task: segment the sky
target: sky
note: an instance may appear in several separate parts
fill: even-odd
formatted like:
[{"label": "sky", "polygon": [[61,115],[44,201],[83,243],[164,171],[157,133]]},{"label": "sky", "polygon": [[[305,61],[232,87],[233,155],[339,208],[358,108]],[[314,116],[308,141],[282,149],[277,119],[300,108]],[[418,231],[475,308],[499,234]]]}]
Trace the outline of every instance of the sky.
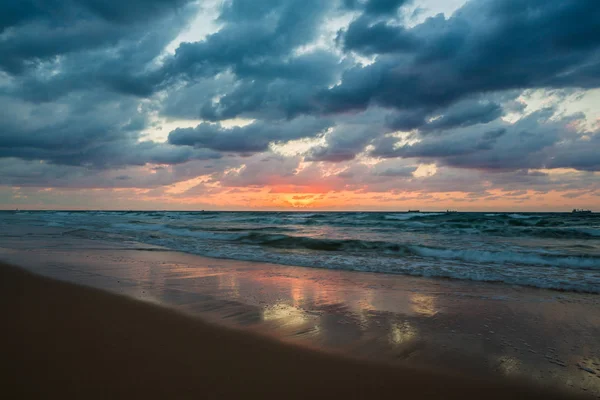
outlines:
[{"label": "sky", "polygon": [[597,0],[118,0],[0,0],[0,209],[273,210],[444,210],[569,211],[573,208],[600,209],[600,7]]}]

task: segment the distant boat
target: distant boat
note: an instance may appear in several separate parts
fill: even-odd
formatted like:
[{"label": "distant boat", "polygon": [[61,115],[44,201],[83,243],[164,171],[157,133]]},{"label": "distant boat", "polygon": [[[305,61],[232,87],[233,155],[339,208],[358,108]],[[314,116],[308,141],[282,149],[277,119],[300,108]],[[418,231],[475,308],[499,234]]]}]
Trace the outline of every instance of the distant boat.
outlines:
[{"label": "distant boat", "polygon": [[457,213],[457,211],[455,210],[450,210],[448,209],[447,208],[446,213]]},{"label": "distant boat", "polygon": [[409,213],[418,213],[421,211],[419,210],[408,210]]},{"label": "distant boat", "polygon": [[573,209],[572,213],[575,214],[591,214],[592,212],[591,210],[577,209]]}]

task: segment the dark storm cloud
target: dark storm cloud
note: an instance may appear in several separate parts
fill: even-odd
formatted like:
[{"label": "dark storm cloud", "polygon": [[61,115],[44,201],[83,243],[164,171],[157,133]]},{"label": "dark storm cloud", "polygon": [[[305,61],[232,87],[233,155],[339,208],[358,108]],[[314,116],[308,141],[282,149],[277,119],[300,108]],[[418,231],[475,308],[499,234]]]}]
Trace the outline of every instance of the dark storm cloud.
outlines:
[{"label": "dark storm cloud", "polygon": [[[326,143],[310,150],[306,155],[307,161],[322,161],[337,162],[351,160],[364,151],[367,145],[376,138],[379,148],[374,154],[378,156],[389,156],[396,153],[381,149],[392,148],[397,141],[393,138],[381,138],[381,136],[392,131],[411,131],[417,129],[420,135],[436,134],[441,135],[452,129],[465,128],[476,125],[486,124],[499,118],[504,112],[502,107],[493,101],[479,99],[462,101],[436,113],[432,111],[416,110],[387,114],[382,110],[372,108],[370,112],[357,114],[349,120],[347,116],[338,119],[338,126],[326,136]],[[445,142],[439,147],[439,151],[453,151],[457,154],[479,150],[489,147],[495,141],[496,135],[504,134],[504,128],[481,128],[491,130],[476,140],[472,138],[465,138],[453,143],[448,147]],[[438,151],[438,138],[423,142],[422,146],[429,146],[431,151]],[[396,155],[406,157],[413,157],[407,154]]]},{"label": "dark storm cloud", "polygon": [[305,155],[306,161],[315,161],[338,162],[352,160],[360,153],[364,151],[365,147],[375,138],[389,131],[385,124],[386,110],[374,108],[362,113],[350,114],[338,118],[336,126],[324,136],[325,140],[324,144],[312,148]]},{"label": "dark storm cloud", "polygon": [[192,82],[178,89],[167,92],[164,100],[161,106],[161,113],[171,118],[192,119],[197,119],[209,112],[216,114],[213,108],[213,99],[226,93],[233,91],[236,83],[236,79],[234,75],[230,73],[223,73],[213,77],[201,79],[196,82]]},{"label": "dark storm cloud", "polygon": [[253,153],[265,151],[271,142],[285,142],[292,140],[309,137],[314,137],[322,133],[332,125],[331,120],[308,118],[303,117],[290,121],[268,122],[255,122],[242,127],[225,128],[219,124],[202,123],[195,128],[176,129],[169,134],[169,143],[178,146],[190,146],[224,152]]},{"label": "dark storm cloud", "polygon": [[150,103],[144,104],[138,99],[118,93],[149,94],[155,90],[147,72],[150,65],[182,28],[196,7],[191,0],[135,0],[126,2],[90,0],[69,0],[31,1],[25,0],[20,2],[0,1],[0,18],[2,29],[0,33],[0,68],[8,73],[0,83],[0,157],[45,161],[39,168],[49,168],[53,165],[99,169],[121,168],[134,165],[184,163],[191,160],[221,157],[218,153],[207,150],[189,149],[143,140],[142,132],[149,128]]},{"label": "dark storm cloud", "polygon": [[495,144],[498,138],[506,133],[505,129],[502,128],[474,135],[470,134],[460,135],[455,135],[442,138],[437,138],[425,139],[413,145],[406,145],[396,148],[392,146],[384,149],[382,141],[372,154],[376,156],[387,157],[394,156],[406,158],[438,158],[442,159],[457,156],[466,156],[470,154],[486,150],[491,150]]},{"label": "dark storm cloud", "polygon": [[[142,38],[156,27],[156,23],[175,12],[192,0],[135,0],[126,2],[113,0],[21,0],[17,1],[3,0],[0,4],[0,51],[3,55],[0,59],[0,68],[12,74],[21,74],[45,61],[52,61],[55,56],[79,52],[119,46],[123,40],[127,40],[133,37]],[[158,29],[164,33],[164,28]],[[178,19],[183,20],[183,16]]]},{"label": "dark storm cloud", "polygon": [[14,99],[6,96],[0,97],[0,106],[4,118],[0,118],[0,147],[4,149],[21,149],[25,151],[45,150],[58,152],[64,150],[80,151],[93,143],[119,140],[134,136],[135,132],[129,128],[142,128],[146,126],[145,116],[137,111],[138,103],[133,101],[124,101],[120,98],[110,94],[100,92],[72,95],[59,102],[40,105]]},{"label": "dark storm cloud", "polygon": [[365,14],[372,15],[385,15],[389,16],[395,13],[402,6],[412,1],[410,0],[342,0],[342,6],[349,10],[362,10]]},{"label": "dark storm cloud", "polygon": [[[194,86],[196,81],[218,79],[220,73],[227,71],[235,78],[235,85],[218,89],[219,98],[216,102],[213,96],[203,96],[195,101],[197,105],[189,117],[202,118],[213,122],[240,116],[254,118],[292,118],[300,114],[312,114],[316,106],[313,100],[318,92],[335,82],[347,62],[341,62],[339,56],[323,50],[314,50],[297,54],[297,49],[314,41],[318,36],[326,13],[332,8],[332,3],[315,0],[291,0],[287,1],[271,0],[256,1],[252,0],[235,0],[226,3],[218,20],[224,25],[219,31],[198,42],[181,44],[174,56],[166,60],[164,67],[155,74],[165,83],[183,80]],[[167,100],[166,112],[173,113],[174,109]]]},{"label": "dark storm cloud", "polygon": [[373,14],[377,15],[388,14],[392,14],[396,12],[398,8],[405,4],[409,2],[409,0],[367,0],[364,9],[366,14]]},{"label": "dark storm cloud", "polygon": [[[311,41],[317,34],[325,13],[330,7],[327,2],[316,0],[264,0],[260,1],[250,0],[234,0],[225,3],[219,19],[224,25],[219,31],[210,35],[203,41],[192,43],[182,43],[172,58],[168,60],[163,71],[166,79],[181,77],[191,78],[214,75],[228,68],[232,69],[235,74],[242,77],[248,74],[262,73],[262,67],[269,69],[268,76],[274,78],[278,77],[278,66],[283,63],[285,57],[291,55],[294,49]],[[281,72],[284,76],[290,72],[285,68]],[[293,76],[302,70],[292,71]]]},{"label": "dark storm cloud", "polygon": [[600,170],[597,154],[600,147],[599,132],[577,133],[568,129],[568,124],[583,117],[580,114],[556,120],[553,109],[545,109],[531,114],[512,124],[500,120],[484,125],[453,129],[445,132],[443,136],[412,136],[420,140],[415,143],[399,145],[400,141],[394,137],[384,137],[374,142],[375,147],[371,155],[386,158],[392,157],[411,158],[433,161],[441,165],[469,169],[508,171],[512,170],[552,168],[574,168],[580,170],[596,171]]},{"label": "dark storm cloud", "polygon": [[129,23],[148,18],[168,10],[176,8],[190,0],[129,0],[125,2],[114,0],[26,0],[13,1],[8,0],[0,2],[0,32],[9,27],[20,25],[32,20],[59,18],[79,18],[90,15],[109,21],[120,23]]},{"label": "dark storm cloud", "polygon": [[495,120],[503,115],[504,111],[501,105],[493,101],[475,99],[477,100],[467,100],[458,102],[442,110],[422,109],[410,110],[397,112],[386,117],[386,122],[388,127],[394,130],[407,131],[418,129],[423,133],[438,131],[442,131],[450,129],[488,123]]},{"label": "dark storm cloud", "polygon": [[[517,88],[554,87],[597,87],[600,79],[599,69],[600,16],[595,0],[552,2],[540,0],[519,1],[473,0],[448,19],[439,14],[412,28],[375,19],[388,15],[403,5],[404,1],[389,1],[346,2],[350,7],[362,10],[362,16],[351,23],[341,36],[345,48],[380,55],[373,65],[347,69],[341,84],[331,90],[327,89],[343,68],[334,54],[326,53],[299,56],[294,50],[315,40],[326,13],[333,7],[330,3],[314,0],[233,0],[225,3],[219,18],[222,28],[202,41],[181,44],[173,57],[167,58],[162,68],[153,68],[151,63],[158,54],[156,49],[126,47],[107,61],[98,53],[94,62],[89,58],[67,61],[58,76],[48,73],[47,79],[34,78],[28,87],[43,86],[51,92],[81,88],[93,76],[93,84],[102,83],[113,90],[145,97],[182,79],[190,81],[213,77],[228,70],[234,74],[240,88],[226,92],[223,103],[205,101],[199,112],[203,118],[214,120],[267,110],[291,117],[303,113],[314,113],[320,102],[322,111],[329,112],[363,109],[373,103],[401,110],[446,106],[469,94]],[[5,67],[13,70],[22,64],[81,49],[114,46],[120,48],[123,37],[140,37],[139,32],[153,32],[150,22],[183,5],[185,1],[154,0],[148,8],[141,7],[141,0],[117,7],[115,2],[54,0],[63,7],[55,7],[66,23],[62,30],[44,24],[49,11],[39,6],[31,7],[31,15],[24,16],[20,7],[7,14],[14,15],[12,24],[24,31],[3,39]],[[145,54],[131,60],[129,54]],[[73,8],[83,13],[65,13]],[[124,21],[130,22],[125,28],[118,25]],[[158,43],[155,37],[145,45]],[[282,102],[291,93],[294,98]]]},{"label": "dark storm cloud", "polygon": [[[403,110],[447,106],[460,99],[473,94],[511,89],[576,87],[591,88],[600,86],[600,9],[596,0],[576,0],[553,2],[542,0],[517,1],[493,0],[470,1],[447,20],[443,15],[433,17],[407,31],[401,26],[397,28],[397,34],[415,36],[420,44],[410,53],[404,46],[400,46],[401,54],[381,55],[373,65],[355,67],[346,71],[341,84],[322,93],[325,110],[338,112],[365,108],[372,104]],[[374,29],[372,46],[385,47],[387,43],[380,43],[380,34]],[[369,49],[367,37],[363,37],[359,47]],[[390,33],[387,41],[394,42],[396,37]],[[349,29],[341,38],[353,33]]]},{"label": "dark storm cloud", "polygon": [[217,152],[206,149],[193,149],[177,147],[151,141],[131,142],[133,141],[118,141],[89,148],[85,151],[56,158],[53,162],[59,162],[67,164],[90,166],[97,168],[112,168],[136,165],[141,166],[148,164],[162,164],[173,165],[182,164],[192,160],[208,160],[221,158],[221,154]]},{"label": "dark storm cloud", "polygon": [[426,120],[429,114],[433,112],[432,110],[417,109],[415,110],[404,110],[398,111],[393,114],[386,116],[386,124],[391,130],[398,131],[410,131],[421,127],[427,124]]},{"label": "dark storm cloud", "polygon": [[474,102],[462,102],[450,107],[444,114],[420,127],[421,132],[437,131],[488,123],[502,116],[503,110],[499,104],[491,102],[486,103]]},{"label": "dark storm cloud", "polygon": [[588,138],[576,140],[572,139],[561,144],[557,153],[548,163],[547,168],[574,168],[583,171],[600,171],[600,130]]},{"label": "dark storm cloud", "polygon": [[[183,110],[192,111],[184,117],[193,118],[200,118],[211,121],[218,121],[238,117],[270,119],[293,118],[303,113],[310,114],[314,107],[310,101],[321,88],[334,80],[342,65],[335,56],[322,51],[318,51],[294,57],[285,61],[261,61],[252,71],[248,68],[249,75],[245,77],[237,76],[233,84],[216,88],[213,95],[208,91],[194,100],[193,111],[184,106]],[[165,102],[167,115],[173,113],[184,116],[173,104],[173,98],[169,97]],[[219,95],[219,101],[213,101],[214,95]]]},{"label": "dark storm cloud", "polygon": [[361,17],[352,22],[347,29],[338,35],[338,42],[343,44],[344,51],[356,51],[363,54],[370,55],[410,51],[414,50],[419,44],[418,38],[402,27],[392,25],[386,22],[380,21],[373,23],[368,17]]},{"label": "dark storm cloud", "polygon": [[3,116],[0,120],[0,157],[16,157],[28,160],[42,160],[55,164],[103,168],[120,167],[130,165],[144,165],[148,163],[163,164],[176,164],[195,159],[218,158],[219,154],[213,151],[188,149],[149,141],[141,141],[141,131],[148,127],[148,110],[141,108],[139,102],[132,99],[124,99],[111,93],[101,92],[92,93],[87,92],[68,95],[59,102],[42,104],[35,104],[6,97],[0,97],[0,108]]},{"label": "dark storm cloud", "polygon": [[[286,123],[257,123],[245,128],[210,130],[206,124],[195,130],[194,146],[185,146],[181,131],[174,132],[170,139],[178,145],[142,141],[141,132],[148,127],[151,107],[134,98],[117,93],[147,96],[168,84],[184,79],[193,87],[197,78],[211,79],[229,69],[236,80],[229,86],[213,85],[213,94],[221,97],[219,104],[213,104],[211,97],[192,96],[189,102],[200,105],[181,112],[178,105],[189,100],[174,91],[167,92],[167,104],[159,108],[184,116],[217,121],[241,114],[272,113],[271,106],[276,104],[291,110],[273,113],[272,118],[286,117],[305,110],[310,96],[334,79],[339,58],[322,51],[293,55],[295,48],[314,38],[328,5],[315,0],[274,1],[266,0],[261,2],[242,0],[225,2],[219,20],[223,28],[202,42],[181,44],[174,57],[167,57],[162,68],[153,65],[156,58],[181,29],[193,13],[182,8],[188,1],[117,2],[77,1],[64,0],[47,3],[26,1],[16,6],[3,2],[3,33],[0,37],[1,66],[14,77],[0,83],[0,92],[6,105],[2,113],[12,117],[1,120],[0,157],[16,157],[26,160],[43,160],[56,165],[84,166],[90,168],[119,168],[130,165],[186,163],[191,160],[221,157],[219,151],[253,152],[265,150],[271,141],[286,140],[316,135],[332,124],[328,121],[302,118]],[[168,105],[173,97],[178,102]]]},{"label": "dark storm cloud", "polygon": [[348,27],[339,31],[336,40],[342,46],[345,51],[354,51],[367,55],[372,55],[413,51],[421,44],[419,38],[399,23],[395,17],[399,8],[408,3],[408,0],[370,0],[365,3],[351,3],[346,6],[350,9],[362,9],[363,13],[359,17],[352,21]]},{"label": "dark storm cloud", "polygon": [[320,161],[337,162],[351,160],[355,158],[357,154],[363,151],[365,147],[372,139],[372,138],[381,134],[381,127],[364,125],[348,125],[344,126],[339,126],[326,136],[326,145],[316,147],[310,150],[306,156],[306,161]]}]

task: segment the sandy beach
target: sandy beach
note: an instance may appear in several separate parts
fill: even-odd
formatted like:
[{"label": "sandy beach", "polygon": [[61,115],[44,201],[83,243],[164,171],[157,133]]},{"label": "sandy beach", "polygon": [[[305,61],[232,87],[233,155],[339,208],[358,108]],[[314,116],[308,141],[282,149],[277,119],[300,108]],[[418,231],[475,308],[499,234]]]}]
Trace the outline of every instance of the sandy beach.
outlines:
[{"label": "sandy beach", "polygon": [[598,296],[503,285],[286,266],[274,264],[208,258],[130,241],[113,241],[69,235],[59,228],[13,226],[0,236],[0,260],[22,268],[2,267],[2,312],[10,323],[3,331],[3,364],[5,385],[24,394],[68,392],[73,397],[141,396],[172,397],[166,393],[191,394],[200,391],[220,398],[241,393],[287,396],[320,393],[368,397],[375,389],[381,397],[409,393],[415,398],[466,397],[512,396],[513,391],[529,398],[540,390],[559,396],[598,396],[600,392],[600,321]]},{"label": "sandy beach", "polygon": [[402,395],[414,398],[529,398],[552,399],[566,398],[563,393],[546,391],[520,383],[482,380],[357,361],[280,343],[250,333],[214,326],[160,307],[93,289],[40,277],[3,264],[0,268],[1,311],[5,321],[2,344],[2,392],[16,398],[180,398],[202,397],[211,398],[304,398],[311,396],[341,398],[397,398]]}]

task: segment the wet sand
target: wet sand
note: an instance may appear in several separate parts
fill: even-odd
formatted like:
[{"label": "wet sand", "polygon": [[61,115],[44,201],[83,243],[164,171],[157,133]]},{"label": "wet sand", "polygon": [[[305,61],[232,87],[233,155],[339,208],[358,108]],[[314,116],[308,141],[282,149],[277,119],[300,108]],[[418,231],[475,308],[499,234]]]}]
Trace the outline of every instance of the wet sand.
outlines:
[{"label": "wet sand", "polygon": [[1,312],[5,322],[1,343],[1,391],[10,398],[189,398],[308,398],[312,396],[339,398],[486,398],[490,399],[523,398],[557,399],[564,397],[556,391],[550,392],[512,382],[495,382],[383,365],[339,357],[281,343],[248,333],[208,324],[157,306],[89,288],[43,278],[9,266],[0,265]]},{"label": "wet sand", "polygon": [[525,380],[535,386],[556,387],[574,394],[600,395],[600,304],[600,296],[491,284],[282,266],[271,264],[205,258],[132,242],[111,242],[64,235],[62,229],[29,228],[27,232],[4,230],[0,237],[0,259],[22,266],[35,273],[63,281],[89,286],[169,308],[225,328],[241,329],[245,332],[314,351],[407,369],[438,370],[442,376],[448,372],[500,382],[510,378]]}]

